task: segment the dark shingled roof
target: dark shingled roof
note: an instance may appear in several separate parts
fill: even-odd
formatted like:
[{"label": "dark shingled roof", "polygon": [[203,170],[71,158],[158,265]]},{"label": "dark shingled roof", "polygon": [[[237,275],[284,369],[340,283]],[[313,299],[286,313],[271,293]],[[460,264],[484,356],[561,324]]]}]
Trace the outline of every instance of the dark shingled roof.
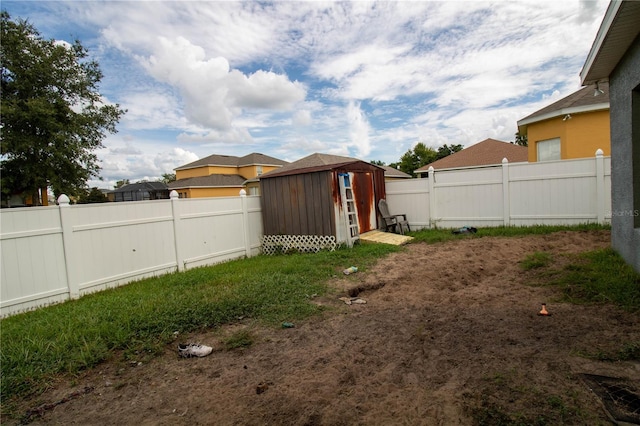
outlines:
[{"label": "dark shingled roof", "polygon": [[597,96],[593,96],[596,89],[596,84],[584,87],[568,96],[541,109],[518,121],[519,126],[569,113],[573,113],[577,109],[587,111],[599,109],[599,105],[609,103],[609,86],[608,82],[600,82],[597,87],[604,92]]},{"label": "dark shingled roof", "polygon": [[304,173],[326,170],[331,170],[340,165],[353,163],[363,161],[353,158],[327,154],[315,153],[291,163],[290,163],[276,170],[271,171],[260,176],[260,179],[293,174]]},{"label": "dark shingled roof", "polygon": [[168,189],[176,189],[200,187],[242,187],[246,179],[239,175],[217,174],[212,174],[212,175],[188,178],[177,180],[168,184]]},{"label": "dark shingled roof", "polygon": [[381,166],[384,170],[384,176],[388,178],[411,178],[411,175],[389,166]]},{"label": "dark shingled roof", "polygon": [[173,170],[180,170],[208,166],[220,166],[239,167],[255,165],[281,166],[287,164],[287,162],[259,153],[252,153],[242,157],[214,154],[203,158],[191,163],[176,168]]},{"label": "dark shingled roof", "polygon": [[431,165],[434,169],[442,169],[500,164],[503,158],[507,158],[510,163],[517,162],[524,162],[528,161],[528,149],[525,147],[506,142],[491,139],[487,139],[441,159],[419,168],[415,172],[426,172]]},{"label": "dark shingled roof", "polygon": [[110,192],[116,193],[136,191],[140,190],[153,191],[161,191],[167,189],[167,185],[162,182],[138,182],[140,183],[126,184]]}]

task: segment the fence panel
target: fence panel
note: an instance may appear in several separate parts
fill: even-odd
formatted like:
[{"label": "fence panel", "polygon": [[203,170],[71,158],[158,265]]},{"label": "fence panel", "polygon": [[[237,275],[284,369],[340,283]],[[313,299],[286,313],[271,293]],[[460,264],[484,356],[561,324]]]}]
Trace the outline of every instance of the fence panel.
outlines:
[{"label": "fence panel", "polygon": [[504,223],[503,213],[502,166],[443,171],[432,173],[429,179],[433,178],[436,204],[432,219],[435,226],[442,228],[455,228],[467,225],[484,226],[498,226]]},{"label": "fence panel", "polygon": [[248,236],[247,242],[248,254],[249,256],[253,256],[262,252],[262,237],[264,233],[263,228],[261,204],[261,200],[260,196],[247,196],[245,199],[247,204],[246,205],[247,218],[248,226],[246,235]]},{"label": "fence panel", "polygon": [[430,211],[428,179],[411,179],[404,181],[390,181],[386,182],[386,195],[391,214],[407,214],[410,225],[412,230],[416,230],[430,226]]},{"label": "fence panel", "polygon": [[[611,159],[598,153],[594,158],[535,163],[505,163],[501,165],[436,171],[430,171],[429,178],[387,182],[388,203],[391,212],[407,212],[412,229],[430,226],[445,228],[455,228],[467,225],[479,227],[507,225],[526,226],[541,224],[565,225],[591,222],[610,223],[611,215]],[[424,191],[416,191],[416,184],[427,189]]]},{"label": "fence panel", "polygon": [[[259,196],[202,199],[180,199],[73,206],[7,209],[0,210],[0,253],[1,257],[0,316],[63,300],[144,277],[260,253],[263,229]],[[466,225],[479,226],[550,224],[569,224],[590,222],[607,223],[611,217],[611,159],[598,154],[595,158],[554,162],[505,164],[496,166],[431,172],[429,178],[386,182],[386,190],[390,213],[406,213],[413,230],[428,227],[454,228]]]},{"label": "fence panel", "polygon": [[88,293],[124,284],[142,278],[257,254],[261,251],[262,226],[260,196],[199,199],[178,199],[69,206],[66,202],[54,207],[7,209],[0,211],[1,228],[0,241],[1,260],[0,317],[39,306],[67,300]]},{"label": "fence panel", "polygon": [[170,203],[164,199],[155,201],[146,201],[81,205],[69,207],[62,207],[63,220],[68,220],[71,225],[65,245],[68,258],[70,285],[72,296],[76,287],[79,294],[83,294],[122,284],[134,280],[175,270],[176,265],[175,246],[173,242],[173,221]]},{"label": "fence panel", "polygon": [[191,199],[181,200],[177,203],[179,207],[178,214],[179,223],[178,230],[178,242],[181,255],[181,261],[186,269],[240,257],[245,254],[245,244],[244,235],[246,231],[242,211],[242,199],[238,197],[219,197],[221,198]]},{"label": "fence panel", "polygon": [[567,225],[598,221],[598,205],[596,179],[596,163],[594,158],[589,159],[567,160],[560,162],[554,162],[514,164],[509,166],[509,191],[511,199],[511,224],[521,226],[540,224],[546,224]]},{"label": "fence panel", "polygon": [[61,301],[67,298],[68,289],[59,210],[55,207],[43,207],[38,209],[26,208],[7,209],[2,211],[0,243],[1,263],[0,288],[0,312],[12,307],[18,310]]}]

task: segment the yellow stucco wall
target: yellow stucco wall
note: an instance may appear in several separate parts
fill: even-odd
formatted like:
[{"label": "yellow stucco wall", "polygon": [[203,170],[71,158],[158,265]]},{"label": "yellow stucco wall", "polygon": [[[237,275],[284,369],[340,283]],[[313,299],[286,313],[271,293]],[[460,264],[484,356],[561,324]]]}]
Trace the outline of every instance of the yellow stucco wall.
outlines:
[{"label": "yellow stucco wall", "polygon": [[528,151],[528,162],[537,162],[537,151],[536,142],[560,137],[561,151],[561,159],[570,159],[590,157],[595,156],[596,149],[602,149],[605,156],[610,156],[610,131],[609,110],[570,114],[572,118],[564,121],[562,116],[527,125]]},{"label": "yellow stucco wall", "polygon": [[184,197],[184,194],[186,194],[186,198],[197,198],[216,197],[235,196],[239,196],[240,190],[243,188],[239,187],[225,187],[223,188],[198,188],[176,189],[176,191]]},{"label": "yellow stucco wall", "polygon": [[[230,167],[208,166],[184,170],[176,170],[176,179],[184,179],[192,177],[207,176],[211,174],[225,174],[234,175],[239,174],[247,179],[251,179],[257,177],[257,165],[242,167]],[[229,188],[225,187],[223,188],[189,188],[175,189],[183,197],[190,198],[211,197],[238,196],[242,187],[233,187]],[[259,194],[259,182],[247,184],[246,193],[250,195],[254,193]],[[280,168],[278,166],[262,166],[262,174]]]},{"label": "yellow stucco wall", "polygon": [[[241,175],[247,179],[251,179],[257,177],[257,168],[256,164],[251,166],[241,167],[236,167],[206,166],[183,170],[176,170],[176,179],[184,179],[193,177],[206,176],[213,174],[220,174]],[[280,168],[276,166],[262,166],[262,174]]]},{"label": "yellow stucco wall", "polygon": [[[246,178],[250,179],[254,178],[258,176],[258,169],[257,171],[258,166],[252,165],[253,166],[239,167],[237,173]],[[262,175],[270,171],[280,168],[281,167],[269,166],[262,166]]]},{"label": "yellow stucco wall", "polygon": [[238,167],[230,167],[208,166],[201,167],[183,170],[176,170],[176,179],[183,179],[192,177],[207,176],[213,174],[238,174]]},{"label": "yellow stucco wall", "polygon": [[254,178],[257,175],[256,166],[247,166],[245,167],[240,167],[236,169],[234,173],[242,176],[248,179]]}]

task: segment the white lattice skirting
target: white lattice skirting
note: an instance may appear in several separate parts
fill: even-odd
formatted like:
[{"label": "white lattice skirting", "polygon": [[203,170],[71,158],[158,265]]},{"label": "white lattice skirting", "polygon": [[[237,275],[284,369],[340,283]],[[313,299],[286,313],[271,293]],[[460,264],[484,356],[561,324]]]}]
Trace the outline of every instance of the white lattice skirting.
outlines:
[{"label": "white lattice skirting", "polygon": [[262,250],[264,254],[268,254],[285,253],[290,251],[294,251],[306,253],[324,250],[334,251],[337,246],[335,236],[301,235],[265,235],[262,239]]}]

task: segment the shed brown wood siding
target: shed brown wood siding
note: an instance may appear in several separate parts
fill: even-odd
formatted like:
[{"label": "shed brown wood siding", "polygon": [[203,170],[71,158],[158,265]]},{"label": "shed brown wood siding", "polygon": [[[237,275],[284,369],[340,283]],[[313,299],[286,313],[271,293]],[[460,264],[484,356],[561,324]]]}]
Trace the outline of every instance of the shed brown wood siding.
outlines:
[{"label": "shed brown wood siding", "polygon": [[291,175],[261,180],[261,197],[264,235],[335,235],[335,217],[334,210],[332,173],[328,171],[319,171],[319,172]]}]

